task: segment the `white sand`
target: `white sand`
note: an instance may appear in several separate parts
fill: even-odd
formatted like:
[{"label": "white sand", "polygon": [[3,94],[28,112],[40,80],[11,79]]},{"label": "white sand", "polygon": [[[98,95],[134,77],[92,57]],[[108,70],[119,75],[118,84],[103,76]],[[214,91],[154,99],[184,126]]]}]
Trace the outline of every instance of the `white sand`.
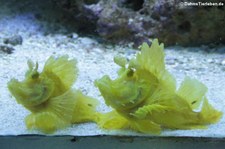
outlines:
[{"label": "white sand", "polygon": [[[30,131],[25,128],[24,119],[30,112],[21,105],[17,104],[15,100],[10,94],[7,88],[7,82],[12,78],[16,78],[22,80],[27,67],[26,63],[28,59],[39,62],[40,66],[40,71],[43,66],[45,61],[49,56],[53,55],[57,56],[67,54],[72,58],[78,59],[79,76],[73,88],[81,89],[83,93],[98,99],[101,103],[97,109],[102,112],[110,111],[109,107],[105,106],[104,101],[97,88],[93,84],[94,80],[99,78],[104,75],[109,75],[114,78],[119,67],[113,63],[113,56],[118,54],[131,57],[137,52],[129,47],[123,47],[101,44],[94,40],[86,37],[80,37],[74,32],[74,38],[69,38],[64,34],[67,29],[59,24],[52,24],[48,22],[36,20],[33,14],[29,11],[16,14],[12,9],[8,9],[10,5],[0,5],[0,45],[3,45],[3,39],[17,33],[23,37],[23,45],[13,46],[16,50],[11,54],[0,52],[0,135],[42,134],[38,131],[34,130]],[[165,50],[166,56],[166,65],[169,70],[176,78],[179,84],[185,75],[198,79],[208,86],[208,90],[207,96],[211,104],[223,112],[225,112],[225,86],[225,55],[216,53],[207,53],[197,48],[188,48],[174,47]],[[71,135],[84,136],[104,134],[107,135],[144,135],[129,131],[108,131],[99,129],[97,125],[93,123],[87,123],[85,124],[73,125],[69,128],[55,132],[55,135]],[[219,123],[209,126],[209,128],[204,130],[163,130],[161,136],[180,136],[213,137],[225,137],[225,118],[223,117]],[[49,28],[46,26],[57,26],[57,32],[44,35]]]}]

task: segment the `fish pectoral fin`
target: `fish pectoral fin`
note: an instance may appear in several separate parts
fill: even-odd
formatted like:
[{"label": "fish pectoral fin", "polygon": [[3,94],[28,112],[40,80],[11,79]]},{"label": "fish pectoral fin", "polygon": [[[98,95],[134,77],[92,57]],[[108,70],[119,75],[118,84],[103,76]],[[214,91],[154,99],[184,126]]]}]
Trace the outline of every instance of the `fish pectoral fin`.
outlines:
[{"label": "fish pectoral fin", "polygon": [[70,89],[61,95],[53,98],[49,99],[48,104],[48,108],[46,110],[55,114],[61,119],[65,121],[71,122],[76,102],[75,100],[76,98],[76,91],[72,89]]},{"label": "fish pectoral fin", "polygon": [[195,79],[192,79],[188,77],[185,77],[184,81],[182,82],[180,87],[177,92],[177,94],[181,97],[186,100],[192,109],[197,109],[202,101],[207,91],[207,87],[202,83]]},{"label": "fish pectoral fin", "polygon": [[114,110],[115,111],[107,112],[109,113],[104,113],[100,114],[97,122],[100,127],[106,129],[123,129],[128,127],[129,126],[128,124],[128,120],[121,116]]},{"label": "fish pectoral fin", "polygon": [[58,116],[53,113],[47,112],[43,112],[39,113],[31,114],[30,115],[26,117],[25,122],[28,129],[38,129],[45,133],[52,133],[58,129],[61,129],[66,127],[70,124],[68,122],[61,120]]},{"label": "fish pectoral fin", "polygon": [[149,104],[151,105],[146,105],[140,108],[130,115],[132,115],[136,117],[136,118],[143,119],[149,114],[152,114],[154,112],[164,112],[170,109],[169,107],[158,104]]}]

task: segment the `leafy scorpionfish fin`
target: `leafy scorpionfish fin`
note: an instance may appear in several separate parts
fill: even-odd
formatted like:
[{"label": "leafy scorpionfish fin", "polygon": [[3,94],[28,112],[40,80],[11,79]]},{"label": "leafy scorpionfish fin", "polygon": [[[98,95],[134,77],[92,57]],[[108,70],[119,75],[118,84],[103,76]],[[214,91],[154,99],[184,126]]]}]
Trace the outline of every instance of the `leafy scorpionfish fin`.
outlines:
[{"label": "leafy scorpionfish fin", "polygon": [[177,94],[181,97],[186,100],[192,109],[197,109],[200,105],[201,101],[202,103],[203,98],[205,95],[207,91],[207,87],[203,84],[197,80],[196,79],[192,79],[188,77],[185,77],[185,78],[177,92]]},{"label": "leafy scorpionfish fin", "polygon": [[59,78],[64,85],[66,89],[68,89],[72,86],[75,81],[77,77],[78,70],[76,66],[77,61],[75,59],[69,60],[67,59],[69,58],[68,55],[64,55],[66,56],[62,56],[56,59],[52,56],[49,58],[45,64],[43,72],[44,73],[49,74],[47,73],[54,74],[59,77]]},{"label": "leafy scorpionfish fin", "polygon": [[107,113],[103,113],[99,116],[98,125],[102,128],[111,130],[122,129],[131,129],[140,132],[144,133],[148,133],[159,134],[161,129],[160,126],[153,122],[148,120],[133,120],[127,119],[119,114],[119,113],[114,110],[112,111]]},{"label": "leafy scorpionfish fin", "polygon": [[99,113],[97,112],[96,111],[96,106],[100,103],[95,99],[90,97],[82,94],[81,91],[77,90],[75,92],[75,103],[74,110],[72,114],[72,123],[90,122],[96,122],[98,118]]},{"label": "leafy scorpionfish fin", "polygon": [[160,125],[157,124],[149,120],[143,119],[144,120],[140,120],[130,121],[130,128],[139,132],[149,134],[160,134],[161,130],[161,129]]},{"label": "leafy scorpionfish fin", "polygon": [[72,121],[72,117],[74,110],[74,108],[76,104],[76,91],[72,89],[69,90],[61,95],[60,96],[54,97],[48,100],[46,109],[44,110],[50,112],[51,112],[55,114],[61,119],[64,121],[71,123]]},{"label": "leafy scorpionfish fin", "polygon": [[28,129],[36,129],[40,130],[45,133],[49,133],[48,134],[52,133],[58,129],[62,129],[68,126],[69,126],[70,123],[67,122],[62,120],[56,115],[54,113],[48,112],[41,112],[37,113],[33,113],[27,116],[25,120],[26,125]]},{"label": "leafy scorpionfish fin", "polygon": [[176,82],[173,76],[165,69],[165,65],[164,58],[165,57],[164,50],[164,46],[163,44],[159,44],[157,39],[154,39],[150,47],[149,46],[147,43],[143,43],[141,46],[141,52],[137,54],[136,59],[135,59],[132,61],[131,62],[141,68],[136,68],[137,70],[139,69],[143,69],[149,72],[155,76],[161,82],[159,83],[165,86],[172,91],[175,91],[176,87]]},{"label": "leafy scorpionfish fin", "polygon": [[106,113],[100,113],[100,114],[98,118],[100,118],[97,121],[98,124],[101,128],[114,130],[117,129],[124,129],[129,128],[130,124],[129,126],[129,121],[125,118],[119,114],[114,110],[113,111]]},{"label": "leafy scorpionfish fin", "polygon": [[218,111],[209,104],[207,99],[208,98],[204,97],[203,104],[200,114],[201,119],[200,122],[204,124],[216,123],[217,122],[220,120],[223,114],[222,112]]},{"label": "leafy scorpionfish fin", "polygon": [[138,108],[138,110],[137,110],[133,113],[131,114],[134,116],[140,119],[145,119],[148,115],[153,113],[156,112],[164,112],[164,114],[167,110],[171,109],[169,107],[158,104],[149,104],[151,105],[146,105],[142,107]]},{"label": "leafy scorpionfish fin", "polygon": [[204,124],[214,123],[216,122],[221,118],[222,114],[222,113],[213,108],[208,102],[207,98],[205,96],[207,91],[207,87],[196,79],[192,79],[188,77],[186,77],[182,83],[180,87],[177,92],[177,93],[182,99],[186,100],[190,107],[194,110],[198,108],[202,102],[203,100],[202,110],[201,108],[200,115],[201,115],[199,121],[200,125],[201,123]]}]

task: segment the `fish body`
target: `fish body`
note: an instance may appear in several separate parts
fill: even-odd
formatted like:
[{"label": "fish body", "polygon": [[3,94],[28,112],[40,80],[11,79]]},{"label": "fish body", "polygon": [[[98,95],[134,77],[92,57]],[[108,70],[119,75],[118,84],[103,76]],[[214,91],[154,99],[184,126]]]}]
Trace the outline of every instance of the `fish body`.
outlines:
[{"label": "fish body", "polygon": [[72,123],[79,123],[89,121],[95,121],[95,107],[97,104],[96,100],[84,95],[78,90],[73,89],[72,86],[76,79],[78,70],[77,71],[76,63],[77,63],[75,59],[69,60],[69,57],[65,55],[58,58],[50,57],[46,62],[42,72],[38,72],[38,62],[35,67],[33,62],[29,60],[28,63],[29,70],[25,73],[25,78],[22,82],[15,79],[11,79],[8,83],[8,87],[10,92],[16,99],[18,103],[23,105],[27,109],[32,113],[26,117],[25,121],[28,129],[35,128],[40,130],[46,133],[51,133],[58,129],[64,128],[68,126]]},{"label": "fish body", "polygon": [[[95,81],[95,84],[99,89],[107,105],[113,107],[114,111],[102,115],[99,124],[102,128],[110,129],[129,128],[145,133],[160,133],[162,127],[174,129],[184,129],[205,128],[205,125],[217,122],[221,118],[222,113],[213,108],[208,102],[206,97],[207,87],[197,80],[186,77],[177,91],[176,86],[176,82],[173,76],[165,69],[163,44],[159,44],[157,39],[154,39],[150,48],[147,43],[143,43],[141,47],[141,52],[137,54],[136,58],[131,59],[129,62],[125,62],[125,58],[115,57],[114,60],[121,68],[118,72],[118,78],[111,80],[108,76],[104,76],[100,79]],[[200,111],[196,111],[200,106],[201,103],[203,103]]]}]

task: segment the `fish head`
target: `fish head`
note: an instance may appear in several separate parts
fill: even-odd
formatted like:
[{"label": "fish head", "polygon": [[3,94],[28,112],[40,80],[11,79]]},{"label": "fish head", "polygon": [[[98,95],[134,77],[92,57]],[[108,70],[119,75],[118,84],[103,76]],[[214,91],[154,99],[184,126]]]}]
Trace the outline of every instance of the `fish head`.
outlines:
[{"label": "fish head", "polygon": [[17,102],[25,106],[26,107],[30,107],[37,106],[48,100],[48,99],[53,91],[54,86],[51,80],[46,77],[38,72],[38,64],[37,62],[35,67],[34,64],[32,61],[28,61],[28,65],[29,69],[25,75],[25,79],[23,81],[19,81],[16,79],[12,79],[8,82],[8,86],[9,90],[14,97],[16,98]]},{"label": "fish head", "polygon": [[135,70],[131,69],[123,68],[119,71],[119,76],[117,79],[113,80],[108,77],[110,76],[104,76],[100,79],[95,81],[95,85],[98,87],[100,91],[102,96],[104,97],[106,104],[110,106],[119,111],[125,111],[130,110],[139,104],[144,100],[144,95],[143,84],[142,84],[138,81],[136,76],[135,74]]}]

